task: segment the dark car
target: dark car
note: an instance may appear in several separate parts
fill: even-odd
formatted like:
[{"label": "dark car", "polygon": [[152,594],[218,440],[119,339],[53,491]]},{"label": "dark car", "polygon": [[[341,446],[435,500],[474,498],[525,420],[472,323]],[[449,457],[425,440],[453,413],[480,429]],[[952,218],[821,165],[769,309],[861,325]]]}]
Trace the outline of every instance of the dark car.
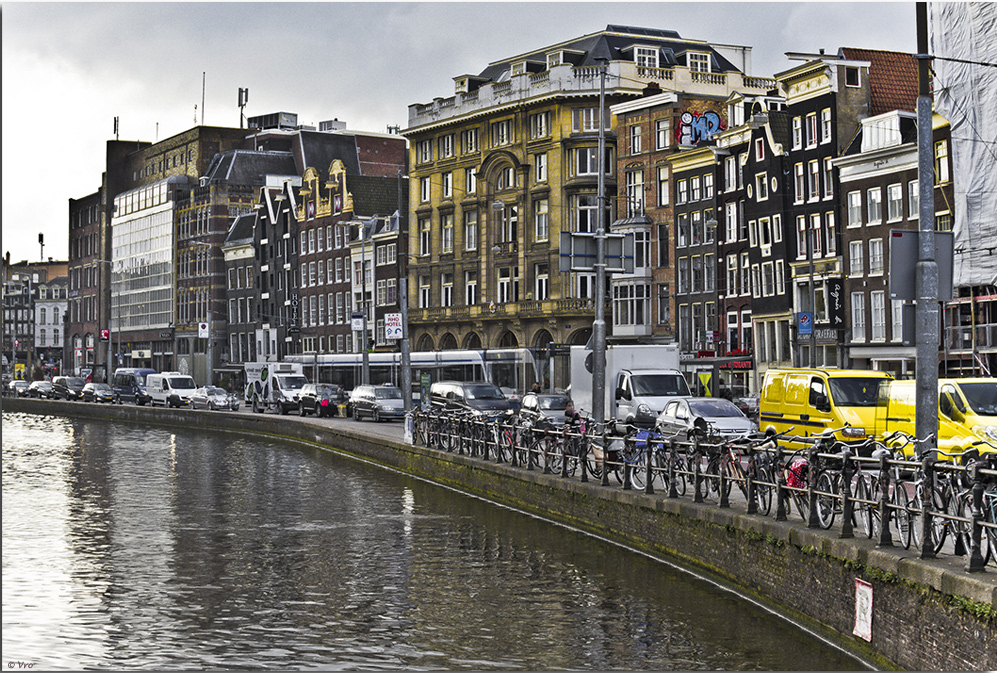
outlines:
[{"label": "dark car", "polygon": [[557,424],[564,424],[566,407],[571,398],[563,394],[546,394],[530,392],[522,396],[519,417],[523,425],[536,425],[545,421]]},{"label": "dark car", "polygon": [[82,399],[87,402],[110,403],[114,403],[114,394],[110,385],[106,383],[92,383],[86,383],[82,391]]},{"label": "dark car", "polygon": [[53,381],[53,399],[78,400],[83,399],[83,389],[86,384],[85,380],[80,377],[58,376]]},{"label": "dark car", "polygon": [[48,381],[34,381],[28,386],[27,395],[34,398],[52,398],[52,383]]},{"label": "dark car", "polygon": [[152,400],[145,387],[145,383],[147,375],[157,373],[154,369],[146,368],[117,368],[112,379],[112,387],[118,403],[133,402],[140,406],[148,403]]},{"label": "dark car", "polygon": [[510,401],[495,384],[484,382],[441,381],[431,384],[431,405],[437,413],[454,411],[471,413],[472,415],[492,417],[512,415],[514,411]]},{"label": "dark car", "polygon": [[8,385],[8,394],[17,397],[25,397],[28,393],[29,384],[27,381],[19,380],[13,380]]},{"label": "dark car", "polygon": [[313,384],[305,384],[299,394],[299,414],[303,416],[310,414],[322,417],[332,417],[337,415],[337,398],[335,385],[325,383]]},{"label": "dark car", "polygon": [[367,416],[377,423],[384,419],[401,418],[405,416],[403,396],[401,390],[397,387],[386,384],[381,386],[367,385],[361,385],[352,390],[350,396],[350,404],[353,416],[357,421]]}]

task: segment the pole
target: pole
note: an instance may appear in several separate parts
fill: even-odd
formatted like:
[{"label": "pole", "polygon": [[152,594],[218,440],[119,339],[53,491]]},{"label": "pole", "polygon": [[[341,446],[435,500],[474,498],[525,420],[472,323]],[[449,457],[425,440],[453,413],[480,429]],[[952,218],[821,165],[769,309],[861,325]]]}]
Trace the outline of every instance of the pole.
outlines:
[{"label": "pole", "polygon": [[362,384],[369,384],[370,380],[368,346],[367,345],[368,337],[367,316],[368,308],[367,295],[366,252],[365,248],[366,244],[365,229],[367,224],[360,222],[362,250],[361,255],[362,264],[361,270],[362,306],[362,335],[361,339],[362,357]]},{"label": "pole", "polygon": [[[918,439],[937,433],[939,322],[939,272],[935,257],[934,222],[934,189],[932,115],[932,97],[929,78],[930,58],[928,51],[927,4],[920,1],[917,6],[917,54],[919,73],[919,94],[917,100],[917,145],[919,202],[918,257],[915,282],[916,298],[915,316],[916,340],[916,432]],[[920,444],[925,454],[932,446]]]},{"label": "pole", "polygon": [[606,274],[605,245],[605,120],[605,81],[607,64],[605,60],[600,65],[598,166],[598,203],[596,241],[596,266],[595,318],[593,324],[593,407],[592,411],[595,422],[602,425],[606,420],[605,398],[606,382],[606,325],[604,317]]},{"label": "pole", "polygon": [[402,338],[400,346],[400,354],[402,373],[402,385],[404,408],[407,413],[412,410],[412,375],[410,345],[408,327],[408,290],[407,275],[401,275],[399,279],[400,289],[399,297],[402,320]]},{"label": "pole", "polygon": [[814,230],[811,226],[811,222],[806,222],[807,251],[809,264],[809,310],[811,313],[811,332],[809,336],[809,367],[814,369],[816,365],[815,350],[816,346],[815,341],[815,298],[814,275],[814,249],[813,240]]},{"label": "pole", "polygon": [[208,373],[206,385],[213,386],[213,312],[211,306],[212,300],[209,296],[209,301],[207,321],[208,327],[207,358],[207,369]]}]

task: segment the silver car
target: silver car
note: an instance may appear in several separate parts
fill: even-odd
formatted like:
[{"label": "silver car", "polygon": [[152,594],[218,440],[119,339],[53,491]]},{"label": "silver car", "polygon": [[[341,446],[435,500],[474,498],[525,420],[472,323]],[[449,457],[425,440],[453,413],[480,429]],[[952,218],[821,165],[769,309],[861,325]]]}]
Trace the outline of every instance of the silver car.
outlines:
[{"label": "silver car", "polygon": [[239,401],[237,397],[218,387],[210,386],[206,386],[196,390],[191,396],[190,401],[191,407],[195,409],[200,408],[204,408],[210,410],[233,410],[235,411],[239,409]]},{"label": "silver car", "polygon": [[705,397],[707,398],[683,398],[669,401],[657,419],[656,430],[667,439],[675,439],[679,441],[688,441],[695,436],[717,440],[735,439],[751,435],[757,431],[756,425],[731,401],[720,398]]}]

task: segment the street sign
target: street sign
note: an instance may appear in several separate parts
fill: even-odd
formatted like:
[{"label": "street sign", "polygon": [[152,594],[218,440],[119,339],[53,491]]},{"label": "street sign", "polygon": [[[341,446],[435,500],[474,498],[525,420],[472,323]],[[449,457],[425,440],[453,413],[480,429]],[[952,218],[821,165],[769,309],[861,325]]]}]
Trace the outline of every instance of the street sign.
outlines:
[{"label": "street sign", "polygon": [[351,327],[352,331],[363,331],[364,327],[364,314],[360,312],[353,312],[351,315]]},{"label": "street sign", "polygon": [[199,322],[198,327],[198,338],[209,338],[209,327],[207,322]]},{"label": "street sign", "polygon": [[[889,297],[895,300],[916,300],[915,280],[916,276],[916,263],[919,259],[919,230],[896,230],[892,229],[890,235],[889,255],[891,272],[889,276]],[[938,301],[947,301],[953,299],[953,232],[937,231],[933,232],[934,238],[934,259],[938,267]]]},{"label": "street sign", "polygon": [[103,341],[109,341],[110,337],[110,330],[108,329],[101,329],[100,332],[100,340]]},{"label": "street sign", "polygon": [[387,313],[384,315],[385,335],[385,339],[402,339],[403,335],[402,320],[402,313]]},{"label": "street sign", "polygon": [[[560,236],[559,265],[562,272],[573,271],[594,272],[597,261],[597,245],[596,234],[588,232],[567,232],[563,231]],[[610,273],[634,273],[634,261],[635,239],[634,234],[606,233],[604,251],[606,271]]]},{"label": "street sign", "polygon": [[799,336],[810,336],[812,333],[813,325],[811,312],[799,312],[798,317],[798,330],[797,332]]}]

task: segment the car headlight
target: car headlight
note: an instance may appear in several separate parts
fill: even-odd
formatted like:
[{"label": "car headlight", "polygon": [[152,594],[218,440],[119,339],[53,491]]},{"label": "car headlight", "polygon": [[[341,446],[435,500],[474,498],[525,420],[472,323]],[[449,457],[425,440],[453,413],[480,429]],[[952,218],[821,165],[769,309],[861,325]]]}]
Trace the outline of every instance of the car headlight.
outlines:
[{"label": "car headlight", "polygon": [[844,437],[848,437],[861,438],[865,436],[865,432],[864,428],[860,427],[848,427],[843,429],[842,433]]},{"label": "car headlight", "polygon": [[994,443],[997,439],[997,426],[993,425],[977,425],[973,427],[973,431],[978,435],[993,442]]},{"label": "car headlight", "polygon": [[394,409],[392,406],[388,405],[381,405],[380,408],[383,411],[393,411]]},{"label": "car headlight", "polygon": [[639,414],[646,415],[653,415],[651,408],[647,404],[643,403],[638,406],[638,410]]}]

